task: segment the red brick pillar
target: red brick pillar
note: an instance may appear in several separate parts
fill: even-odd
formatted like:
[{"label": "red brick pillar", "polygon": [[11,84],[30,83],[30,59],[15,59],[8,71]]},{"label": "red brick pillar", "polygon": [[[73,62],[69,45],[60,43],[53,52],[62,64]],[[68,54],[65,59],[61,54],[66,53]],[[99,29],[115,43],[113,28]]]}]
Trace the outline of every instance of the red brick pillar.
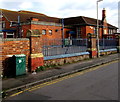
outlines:
[{"label": "red brick pillar", "polygon": [[39,66],[43,66],[44,65],[43,60],[42,47],[42,39],[40,35],[31,35],[30,38],[30,71],[35,71]]},{"label": "red brick pillar", "polygon": [[120,35],[118,35],[116,36],[117,46],[117,52],[120,53]]},{"label": "red brick pillar", "polygon": [[92,34],[89,33],[88,36],[88,51],[90,54],[90,58],[96,58],[97,56],[97,50],[96,46],[97,48],[96,41],[96,35]]}]

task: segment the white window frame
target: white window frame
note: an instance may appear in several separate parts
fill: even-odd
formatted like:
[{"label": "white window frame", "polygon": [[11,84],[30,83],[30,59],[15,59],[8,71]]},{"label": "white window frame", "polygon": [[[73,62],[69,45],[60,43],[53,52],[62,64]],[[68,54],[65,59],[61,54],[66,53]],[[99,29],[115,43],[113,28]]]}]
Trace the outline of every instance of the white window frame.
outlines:
[{"label": "white window frame", "polygon": [[2,28],[5,28],[6,26],[6,25],[5,21],[2,21]]},{"label": "white window frame", "polygon": [[42,31],[43,36],[44,35],[46,35],[46,30],[44,28]]},{"label": "white window frame", "polygon": [[113,30],[111,28],[111,34],[113,34]]},{"label": "white window frame", "polygon": [[109,29],[109,34],[113,34],[113,29]]},{"label": "white window frame", "polygon": [[13,36],[13,37],[10,38],[14,38],[14,34],[14,32],[7,32],[6,35],[8,39],[9,37],[7,36]]},{"label": "white window frame", "polygon": [[49,34],[52,35],[52,30],[49,30]]},{"label": "white window frame", "polygon": [[0,32],[0,38],[3,38],[3,32]]},{"label": "white window frame", "polygon": [[111,34],[111,29],[109,29],[109,34]]},{"label": "white window frame", "polygon": [[77,38],[80,38],[81,36],[81,27],[77,27],[76,31],[77,29]]},{"label": "white window frame", "polygon": [[104,34],[107,34],[107,30],[105,28],[104,30]]},{"label": "white window frame", "polygon": [[94,34],[98,35],[97,34],[97,27],[94,27]]}]

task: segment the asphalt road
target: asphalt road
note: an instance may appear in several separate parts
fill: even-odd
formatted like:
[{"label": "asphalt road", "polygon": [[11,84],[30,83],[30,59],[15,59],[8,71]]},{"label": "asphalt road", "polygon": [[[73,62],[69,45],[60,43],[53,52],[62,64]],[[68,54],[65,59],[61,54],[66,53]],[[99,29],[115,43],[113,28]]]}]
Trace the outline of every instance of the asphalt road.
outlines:
[{"label": "asphalt road", "polygon": [[97,67],[93,68],[93,69],[81,72],[68,76],[48,82],[33,87],[12,95],[12,96],[7,98],[6,100],[118,100],[118,62],[114,62],[112,63],[107,64]]}]

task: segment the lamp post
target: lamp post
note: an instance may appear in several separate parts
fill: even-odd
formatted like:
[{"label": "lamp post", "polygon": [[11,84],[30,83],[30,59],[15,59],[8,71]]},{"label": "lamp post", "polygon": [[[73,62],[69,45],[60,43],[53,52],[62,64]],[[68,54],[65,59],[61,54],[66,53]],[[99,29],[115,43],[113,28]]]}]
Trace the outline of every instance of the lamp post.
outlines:
[{"label": "lamp post", "polygon": [[98,14],[98,3],[104,0],[97,0],[97,53],[98,51],[97,56],[100,57],[99,48],[99,27]]},{"label": "lamp post", "polygon": [[64,36],[64,18],[62,18],[62,43],[63,41],[62,47],[64,47],[64,39],[65,41]]}]

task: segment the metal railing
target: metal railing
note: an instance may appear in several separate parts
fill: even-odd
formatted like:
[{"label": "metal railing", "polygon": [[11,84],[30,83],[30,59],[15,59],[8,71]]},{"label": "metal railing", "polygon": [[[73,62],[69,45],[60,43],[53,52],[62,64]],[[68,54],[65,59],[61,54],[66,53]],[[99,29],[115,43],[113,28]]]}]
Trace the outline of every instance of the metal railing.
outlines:
[{"label": "metal railing", "polygon": [[[42,51],[44,56],[53,56],[57,55],[70,54],[78,53],[82,52],[86,52],[87,50],[87,43],[88,43],[87,39],[43,39],[43,44]],[[100,50],[104,50],[109,49],[117,48],[117,44],[116,39],[100,39],[99,42]]]},{"label": "metal railing", "polygon": [[116,39],[100,39],[99,42],[100,50],[110,49],[115,48],[117,48],[117,44]]},{"label": "metal railing", "polygon": [[42,47],[43,55],[46,56],[53,56],[57,55],[70,54],[84,52],[86,52],[87,48],[87,39],[43,39],[43,49]]}]

